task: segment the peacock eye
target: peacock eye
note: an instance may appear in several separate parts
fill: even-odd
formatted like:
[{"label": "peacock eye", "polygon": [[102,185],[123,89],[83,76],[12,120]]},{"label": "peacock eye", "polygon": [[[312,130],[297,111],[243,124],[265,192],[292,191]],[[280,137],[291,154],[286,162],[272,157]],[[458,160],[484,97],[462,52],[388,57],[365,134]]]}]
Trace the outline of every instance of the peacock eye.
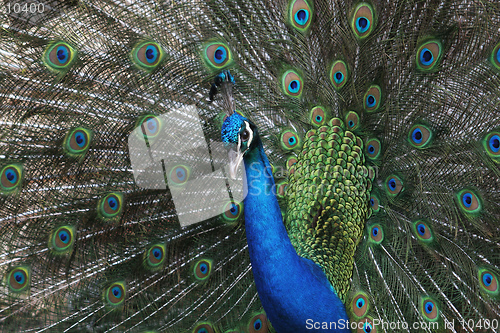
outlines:
[{"label": "peacock eye", "polygon": [[248,130],[243,130],[245,131],[241,134],[241,138],[244,142],[248,141],[248,140],[250,136],[250,134]]}]

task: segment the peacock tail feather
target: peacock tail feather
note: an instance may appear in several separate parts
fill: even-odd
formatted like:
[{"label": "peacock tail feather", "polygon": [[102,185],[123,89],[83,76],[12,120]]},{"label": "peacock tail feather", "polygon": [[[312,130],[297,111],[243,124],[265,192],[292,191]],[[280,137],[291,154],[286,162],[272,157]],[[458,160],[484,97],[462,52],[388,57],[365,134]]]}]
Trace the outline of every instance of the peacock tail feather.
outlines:
[{"label": "peacock tail feather", "polygon": [[[477,2],[454,0],[277,0],[195,1],[83,0],[66,2],[48,1],[33,14],[30,5],[17,7],[7,0],[0,14],[0,310],[1,332],[274,332],[256,289],[246,237],[243,190],[232,188],[231,199],[224,199],[212,185],[194,186],[189,181],[205,179],[227,163],[220,135],[228,109],[248,119],[256,126],[271,166],[278,199],[290,241],[299,255],[319,265],[353,322],[363,323],[355,332],[497,332],[500,315],[500,68],[500,4],[493,0]],[[221,85],[221,74],[234,77],[234,84]],[[381,323],[408,323],[408,327],[384,327]],[[186,148],[186,152],[169,152],[166,145]],[[201,150],[199,140],[206,140],[209,151]],[[150,159],[161,164],[159,169],[146,164]],[[149,183],[137,169],[155,180]],[[184,221],[201,216],[197,224]],[[147,149],[133,148],[140,141]]]}]

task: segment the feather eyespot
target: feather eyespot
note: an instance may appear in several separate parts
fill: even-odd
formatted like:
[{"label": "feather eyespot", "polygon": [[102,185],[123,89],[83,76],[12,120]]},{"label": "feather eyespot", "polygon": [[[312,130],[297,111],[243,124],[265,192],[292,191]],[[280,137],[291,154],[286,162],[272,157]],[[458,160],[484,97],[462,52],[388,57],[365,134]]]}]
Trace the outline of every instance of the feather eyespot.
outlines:
[{"label": "feather eyespot", "polygon": [[417,68],[423,71],[430,71],[436,68],[437,64],[438,64],[441,57],[442,51],[442,47],[439,41],[433,40],[435,41],[429,41],[423,44],[418,48],[416,56]]},{"label": "feather eyespot", "polygon": [[367,3],[361,3],[355,8],[354,15],[351,21],[351,25],[354,32],[356,36],[360,39],[367,38],[373,30],[375,23],[375,16],[374,11],[372,6]]},{"label": "feather eyespot", "polygon": [[251,333],[264,332],[268,332],[269,327],[268,326],[268,322],[267,317],[265,313],[260,313],[255,315],[251,318],[251,319],[248,325],[248,332]]},{"label": "feather eyespot", "polygon": [[490,60],[493,65],[498,69],[500,70],[500,43],[496,45],[492,52]]},{"label": "feather eyespot", "polygon": [[353,111],[349,111],[346,117],[346,121],[347,129],[351,130],[355,130],[358,126],[359,122],[359,117],[357,113]]},{"label": "feather eyespot", "polygon": [[352,311],[354,315],[358,318],[361,318],[365,316],[368,311],[369,305],[369,303],[368,298],[366,294],[362,292],[358,292],[353,298],[351,304]]},{"label": "feather eyespot", "polygon": [[282,78],[282,86],[284,91],[286,95],[297,98],[301,96],[303,87],[303,81],[299,75],[298,74],[298,73],[292,70],[287,70],[284,74]]},{"label": "feather eyespot", "polygon": [[115,282],[108,287],[105,292],[105,298],[107,302],[107,304],[114,307],[122,305],[124,303],[126,292],[125,283],[123,282]]},{"label": "feather eyespot", "polygon": [[288,187],[288,182],[286,181],[282,181],[276,184],[276,194],[278,198],[284,198],[286,194],[286,191]]},{"label": "feather eyespot", "polygon": [[366,153],[367,157],[373,160],[378,158],[380,154],[381,148],[381,144],[379,140],[377,139],[370,139],[366,144]]},{"label": "feather eyespot", "polygon": [[118,192],[113,192],[106,195],[100,200],[98,205],[99,209],[99,214],[101,218],[107,220],[121,216],[123,205],[123,194]]},{"label": "feather eyespot", "polygon": [[157,68],[160,63],[163,59],[165,54],[161,45],[155,42],[147,41],[139,44],[133,49],[132,54],[132,58],[134,63],[138,68],[143,70],[149,72]]},{"label": "feather eyespot", "polygon": [[230,201],[224,205],[222,217],[226,222],[234,222],[238,220],[241,216],[243,211],[243,203],[233,202]]},{"label": "feather eyespot", "polygon": [[382,96],[381,89],[378,85],[372,85],[367,91],[364,96],[364,107],[367,112],[372,112],[376,111],[380,107],[381,97]]},{"label": "feather eyespot", "polygon": [[310,6],[307,1],[303,0],[295,0],[290,3],[289,8],[289,21],[293,27],[301,32],[307,31],[311,24],[312,18],[312,10]]},{"label": "feather eyespot", "polygon": [[46,66],[51,70],[58,72],[60,72],[71,67],[75,59],[76,52],[68,43],[62,42],[57,42],[48,46],[44,53],[43,57],[43,61]]},{"label": "feather eyespot", "polygon": [[399,194],[403,189],[403,183],[399,177],[395,176],[389,176],[386,180],[386,189],[388,194],[393,197]]},{"label": "feather eyespot", "polygon": [[104,200],[103,205],[103,209],[106,214],[110,214],[111,215],[115,214],[120,210],[121,206],[121,198],[115,194],[109,194]]},{"label": "feather eyespot", "polygon": [[348,78],[348,71],[347,66],[344,61],[338,60],[332,64],[332,66],[330,72],[330,78],[333,85],[337,90],[341,89],[346,83]]},{"label": "feather eyespot", "polygon": [[429,320],[430,321],[436,321],[439,317],[439,309],[435,301],[427,297],[423,297],[421,300],[421,312],[425,319]]},{"label": "feather eyespot", "polygon": [[457,193],[457,199],[459,203],[460,208],[466,213],[473,214],[479,213],[480,212],[482,208],[481,201],[478,195],[472,191],[467,189],[461,191]]},{"label": "feather eyespot", "polygon": [[369,237],[372,243],[379,244],[383,241],[384,237],[383,229],[381,225],[380,224],[377,224],[370,226],[368,230],[369,234]]},{"label": "feather eyespot", "polygon": [[419,220],[413,223],[413,229],[416,236],[419,240],[425,243],[428,243],[433,241],[434,237],[432,230],[426,221],[422,220]]},{"label": "feather eyespot", "polygon": [[325,124],[327,120],[327,113],[324,107],[320,106],[315,106],[317,107],[312,108],[310,112],[310,118],[311,124],[315,126],[315,127],[319,127]]},{"label": "feather eyespot", "polygon": [[78,157],[76,156],[82,156],[86,153],[90,146],[91,141],[93,136],[93,132],[87,129],[80,127],[69,130],[65,138],[65,145],[64,143],[65,152],[70,156]]},{"label": "feather eyespot", "polygon": [[231,64],[232,60],[232,55],[230,50],[226,44],[219,42],[213,42],[206,45],[204,49],[204,57],[205,61],[211,68],[216,69],[221,69]]},{"label": "feather eyespot", "polygon": [[374,212],[378,212],[380,210],[379,201],[378,197],[376,195],[372,194],[369,201],[371,207]]},{"label": "feather eyespot", "polygon": [[159,118],[153,115],[148,115],[144,117],[143,117],[140,123],[141,129],[143,134],[145,138],[151,139],[155,137],[160,133],[161,125]]},{"label": "feather eyespot", "polygon": [[480,268],[478,271],[478,277],[480,285],[483,291],[487,293],[490,297],[496,298],[500,297],[500,290],[498,280],[498,278],[496,274],[490,270],[485,268]]},{"label": "feather eyespot", "polygon": [[0,174],[0,193],[5,195],[12,194],[15,190],[19,188],[22,182],[23,174],[23,169],[22,165],[18,164],[8,164],[1,169]]},{"label": "feather eyespot", "polygon": [[59,254],[65,253],[73,247],[74,241],[74,228],[70,226],[62,226],[57,229],[52,234],[50,244],[50,248],[54,251]]},{"label": "feather eyespot", "polygon": [[202,259],[195,264],[194,269],[194,274],[195,278],[199,281],[204,281],[208,279],[211,273],[212,267],[212,261],[207,259]]},{"label": "feather eyespot", "polygon": [[26,267],[16,267],[9,272],[7,279],[10,291],[15,292],[15,293],[24,291],[29,288],[30,280],[30,269]]},{"label": "feather eyespot", "polygon": [[432,133],[430,129],[427,127],[423,125],[415,125],[410,129],[409,134],[409,141],[414,147],[419,148],[425,148],[430,142],[432,137]]},{"label": "feather eyespot", "polygon": [[146,252],[146,263],[149,268],[157,268],[163,264],[165,260],[166,249],[164,244],[158,244],[151,246]]},{"label": "feather eyespot", "polygon": [[500,161],[500,131],[494,131],[486,135],[483,141],[483,145],[488,155],[496,161]]},{"label": "feather eyespot", "polygon": [[172,168],[169,174],[169,185],[178,186],[185,184],[189,179],[191,171],[189,167],[185,165],[177,165]]},{"label": "feather eyespot", "polygon": [[198,323],[192,332],[195,333],[215,333],[215,331],[211,323],[205,322],[201,323]]},{"label": "feather eyespot", "polygon": [[296,132],[289,130],[287,130],[282,133],[281,138],[281,144],[283,149],[288,151],[296,149],[300,147],[300,141],[299,137]]}]

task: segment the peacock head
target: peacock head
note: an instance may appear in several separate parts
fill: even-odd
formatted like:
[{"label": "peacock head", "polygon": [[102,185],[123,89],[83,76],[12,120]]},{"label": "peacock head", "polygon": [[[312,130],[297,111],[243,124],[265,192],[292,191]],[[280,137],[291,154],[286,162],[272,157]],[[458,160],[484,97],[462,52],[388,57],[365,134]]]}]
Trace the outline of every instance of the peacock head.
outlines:
[{"label": "peacock head", "polygon": [[221,132],[222,141],[228,150],[229,160],[229,169],[230,177],[234,179],[238,168],[245,155],[252,149],[254,148],[258,137],[258,134],[256,126],[246,118],[236,112],[224,119]]}]

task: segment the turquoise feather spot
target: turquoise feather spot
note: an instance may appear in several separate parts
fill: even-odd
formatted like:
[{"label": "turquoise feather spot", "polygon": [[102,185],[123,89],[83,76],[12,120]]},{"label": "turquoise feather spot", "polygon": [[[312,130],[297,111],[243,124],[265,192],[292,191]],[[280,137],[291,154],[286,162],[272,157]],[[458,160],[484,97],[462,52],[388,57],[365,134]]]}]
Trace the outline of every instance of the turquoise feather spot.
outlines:
[{"label": "turquoise feather spot", "polygon": [[478,269],[478,278],[481,289],[485,293],[490,297],[496,299],[500,299],[500,286],[497,274],[491,270],[483,267]]},{"label": "turquoise feather spot", "polygon": [[104,293],[104,297],[106,302],[106,305],[114,308],[123,305],[125,299],[126,291],[126,287],[124,282],[120,281],[121,282],[116,282],[112,284],[106,289]]},{"label": "turquoise feather spot", "polygon": [[177,165],[173,167],[172,167],[169,173],[168,184],[175,187],[177,186],[181,186],[189,181],[189,180],[191,173],[191,169],[189,166],[185,165]]},{"label": "turquoise feather spot", "polygon": [[434,236],[433,232],[431,228],[426,220],[418,220],[412,224],[414,233],[418,240],[424,243],[432,243],[434,240]]},{"label": "turquoise feather spot", "polygon": [[348,76],[348,70],[347,66],[345,62],[340,60],[336,60],[332,65],[330,71],[330,79],[334,87],[338,90],[340,89],[346,84]]},{"label": "turquoise feather spot", "polygon": [[354,11],[354,15],[351,21],[351,26],[356,36],[360,39],[368,37],[373,30],[375,19],[375,13],[372,6],[369,4],[364,2],[359,4]]},{"label": "turquoise feather spot", "polygon": [[360,319],[364,317],[367,313],[369,309],[369,303],[367,294],[363,292],[358,292],[353,297],[350,305],[351,309],[350,309],[355,318]]},{"label": "turquoise feather spot", "polygon": [[132,61],[136,67],[146,72],[150,72],[157,68],[161,63],[165,56],[162,46],[158,43],[151,41],[144,41],[137,44],[133,49],[131,55]]},{"label": "turquoise feather spot", "polygon": [[315,126],[315,127],[319,127],[325,124],[327,120],[328,116],[328,114],[325,108],[321,106],[316,106],[311,109],[310,114],[310,118],[311,124]]},{"label": "turquoise feather spot", "polygon": [[234,202],[230,201],[225,204],[223,208],[223,212],[221,215],[224,221],[230,223],[238,221],[241,217],[243,213],[243,203]]},{"label": "turquoise feather spot", "polygon": [[22,164],[15,164],[10,164],[6,165],[1,169],[0,174],[0,194],[5,195],[9,195],[17,192],[22,184],[24,170]]},{"label": "turquoise feather spot", "polygon": [[367,317],[362,318],[357,322],[362,324],[362,326],[356,326],[359,328],[355,331],[358,333],[376,333],[377,331],[377,329],[373,322],[373,320],[372,318],[367,316]]},{"label": "turquoise feather spot", "polygon": [[373,112],[379,109],[381,102],[382,93],[381,88],[377,85],[371,85],[367,91],[364,96],[364,107],[367,112]]},{"label": "turquoise feather spot", "polygon": [[482,203],[480,197],[472,190],[465,189],[460,191],[456,195],[456,197],[460,207],[464,213],[468,214],[472,214],[474,215],[480,213],[482,209]]},{"label": "turquoise feather spot", "polygon": [[500,70],[500,43],[498,43],[494,48],[491,54],[490,61],[495,68],[499,70]]},{"label": "turquoise feather spot", "polygon": [[228,46],[222,42],[217,41],[213,42],[210,42],[205,45],[203,49],[202,57],[210,69],[214,70],[219,70],[227,67],[232,64],[233,61],[232,54]]},{"label": "turquoise feather spot", "polygon": [[156,270],[161,269],[163,264],[164,264],[166,256],[166,248],[165,244],[156,244],[152,246],[145,252],[144,256],[146,268],[150,270]]},{"label": "turquoise feather spot", "polygon": [[30,284],[30,268],[22,266],[19,266],[14,268],[8,273],[6,281],[11,292],[17,293],[25,291],[29,288]]},{"label": "turquoise feather spot", "polygon": [[380,209],[380,204],[378,196],[374,194],[373,194],[370,196],[369,203],[373,211],[374,212],[378,212]]},{"label": "turquoise feather spot", "polygon": [[255,314],[250,320],[247,326],[247,329],[249,333],[264,333],[269,331],[269,327],[267,318],[265,313],[264,312],[260,312],[260,313]]},{"label": "turquoise feather spot", "polygon": [[381,149],[381,144],[379,140],[377,139],[370,139],[366,144],[366,156],[371,159],[373,160],[377,159],[380,155]]},{"label": "turquoise feather spot", "polygon": [[433,322],[438,320],[439,318],[440,313],[439,308],[436,303],[435,301],[428,297],[422,297],[420,302],[421,304],[420,312],[426,320]]},{"label": "turquoise feather spot", "polygon": [[312,9],[308,2],[304,0],[294,0],[289,3],[288,17],[289,16],[288,20],[293,27],[300,32],[306,32],[310,28],[312,20]]},{"label": "turquoise feather spot", "polygon": [[201,281],[199,282],[204,281],[208,279],[211,273],[212,269],[212,260],[208,259],[202,259],[195,263],[193,270],[194,276],[196,280]]},{"label": "turquoise feather spot", "polygon": [[359,115],[355,112],[353,111],[349,111],[346,116],[346,123],[347,127],[349,130],[353,130],[357,129],[358,125],[360,121]]},{"label": "turquoise feather spot", "polygon": [[413,125],[409,131],[409,135],[408,139],[411,145],[417,148],[422,149],[427,147],[430,143],[433,136],[432,132],[427,126],[423,125]]},{"label": "turquoise feather spot", "polygon": [[74,235],[75,231],[74,227],[70,226],[61,226],[54,231],[51,235],[49,242],[49,247],[53,252],[53,253],[58,255],[70,253],[72,249],[75,241],[75,237]]},{"label": "turquoise feather spot", "polygon": [[370,242],[375,244],[379,244],[383,241],[384,237],[384,234],[382,226],[379,224],[374,224],[368,228],[369,238]]},{"label": "turquoise feather spot", "polygon": [[78,127],[69,130],[66,135],[64,141],[63,147],[66,154],[71,157],[83,157],[89,149],[93,136],[93,132],[90,130],[82,127]]},{"label": "turquoise feather spot", "polygon": [[365,33],[369,28],[370,26],[371,25],[369,20],[365,17],[358,17],[356,20],[356,30],[361,34]]},{"label": "turquoise feather spot", "polygon": [[162,123],[159,117],[149,114],[139,117],[136,122],[136,127],[141,127],[142,137],[150,142],[156,138],[162,129]]},{"label": "turquoise feather spot", "polygon": [[494,135],[489,139],[488,144],[489,147],[493,153],[498,153],[500,150],[500,136],[498,135]]},{"label": "turquoise feather spot", "polygon": [[442,53],[442,46],[440,42],[436,40],[432,40],[421,44],[417,50],[416,56],[417,68],[422,71],[432,71],[436,69],[441,57]]},{"label": "turquoise feather spot", "polygon": [[285,93],[287,95],[291,97],[299,98],[301,96],[303,88],[303,81],[302,79],[296,71],[292,70],[287,70],[282,77],[282,86]]},{"label": "turquoise feather spot", "polygon": [[123,209],[123,200],[124,198],[122,193],[118,192],[112,192],[107,194],[99,200],[98,205],[98,214],[100,217],[102,219],[109,222],[118,219],[122,213]]},{"label": "turquoise feather spot", "polygon": [[500,162],[500,131],[496,130],[487,134],[483,140],[482,139],[483,146],[488,155],[496,162]]},{"label": "turquoise feather spot", "polygon": [[63,73],[71,67],[74,62],[76,58],[77,53],[75,49],[69,44],[65,42],[60,41],[49,44],[44,53],[42,59],[47,68],[54,72]]},{"label": "turquoise feather spot", "polygon": [[281,138],[281,145],[284,150],[289,151],[294,150],[298,148],[300,148],[300,143],[301,143],[300,139],[298,135],[295,131],[290,130],[286,130],[282,133]]},{"label": "turquoise feather spot", "polygon": [[386,192],[387,192],[389,196],[394,197],[396,196],[404,189],[402,180],[397,176],[394,175],[390,176],[386,179]]}]

